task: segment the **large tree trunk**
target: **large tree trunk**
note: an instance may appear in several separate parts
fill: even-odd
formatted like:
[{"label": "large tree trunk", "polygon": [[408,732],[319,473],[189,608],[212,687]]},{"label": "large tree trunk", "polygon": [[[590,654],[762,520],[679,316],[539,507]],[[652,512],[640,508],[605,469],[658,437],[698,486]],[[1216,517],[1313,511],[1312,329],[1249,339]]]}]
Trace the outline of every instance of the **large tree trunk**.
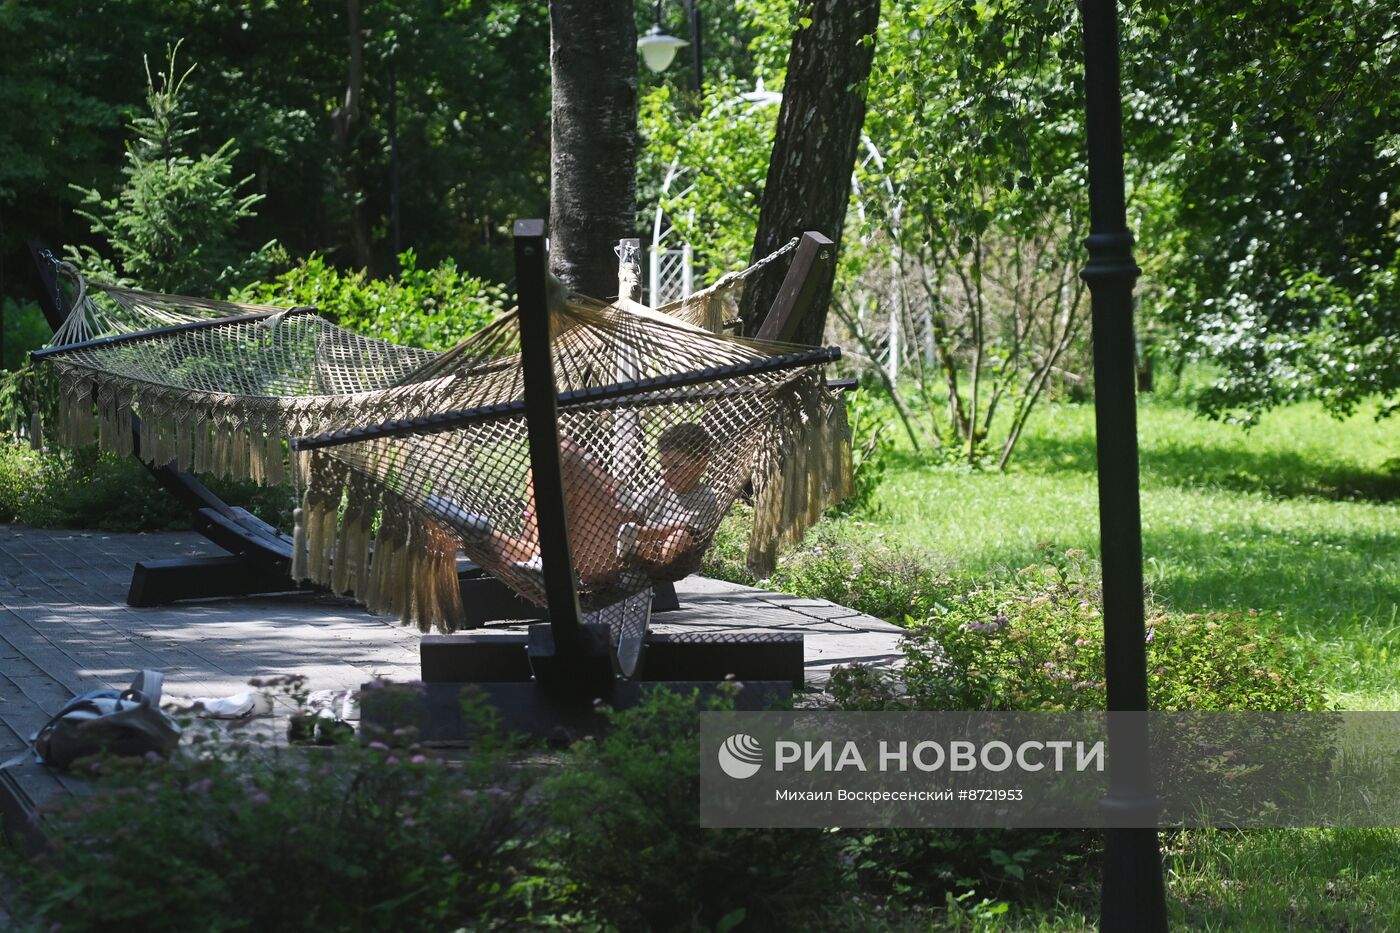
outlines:
[{"label": "large tree trunk", "polygon": [[617,291],[617,259],[612,249],[620,238],[633,235],[636,222],[637,101],[638,69],[633,0],[550,0],[552,83],[550,231],[551,269],[571,290],[597,298],[612,297]]},{"label": "large tree trunk", "polygon": [[[817,230],[832,238],[839,248],[850,190],[851,178],[865,113],[865,93],[874,53],[874,38],[879,19],[879,0],[814,0],[805,8],[811,24],[796,31],[791,49],[775,141],[768,170],[752,257],[756,261],[804,230]],[[751,277],[741,300],[740,313],[746,334],[755,334],[779,290],[782,277],[770,274]],[[798,327],[795,340],[814,345],[822,340],[836,263],[832,262],[818,266],[823,279],[811,311]]]}]

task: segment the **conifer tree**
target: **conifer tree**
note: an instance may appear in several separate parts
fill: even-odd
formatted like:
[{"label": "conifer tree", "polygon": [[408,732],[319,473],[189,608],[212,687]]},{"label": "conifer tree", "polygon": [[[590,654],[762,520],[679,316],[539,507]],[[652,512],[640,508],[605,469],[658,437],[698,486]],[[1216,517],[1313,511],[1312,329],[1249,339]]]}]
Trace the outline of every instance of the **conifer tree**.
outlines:
[{"label": "conifer tree", "polygon": [[127,143],[123,187],[107,199],[96,190],[73,186],[84,196],[79,212],[90,221],[92,232],[108,244],[105,253],[90,246],[70,251],[70,256],[87,275],[162,292],[214,296],[260,276],[269,266],[275,242],[270,242],[250,254],[239,247],[238,222],[254,215],[253,207],[263,196],[239,193],[251,179],[231,180],[236,149],[231,138],[213,152],[196,156],[186,150],[197,114],[185,108],[180,95],[194,66],[177,73],[178,43],[167,52],[167,70],[153,77],[146,61],[148,114],[135,118],[129,126],[135,138]]}]

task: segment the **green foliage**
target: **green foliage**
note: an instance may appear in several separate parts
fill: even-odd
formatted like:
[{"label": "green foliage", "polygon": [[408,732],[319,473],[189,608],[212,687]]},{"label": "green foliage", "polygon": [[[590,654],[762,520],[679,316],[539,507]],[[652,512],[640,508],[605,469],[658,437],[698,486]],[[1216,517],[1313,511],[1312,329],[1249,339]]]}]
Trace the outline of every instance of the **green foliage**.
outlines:
[{"label": "green foliage", "polygon": [[1144,168],[1137,172],[1142,187],[1164,189],[1150,196],[1141,219],[1144,243],[1160,243],[1153,276],[1164,283],[1143,307],[1171,325],[1172,352],[1210,361],[1221,373],[1199,404],[1212,415],[1251,423],[1265,409],[1303,398],[1319,399],[1334,413],[1346,415],[1374,393],[1384,414],[1400,402],[1400,371],[1396,365],[1400,310],[1396,279],[1400,235],[1393,198],[1400,185],[1394,115],[1400,104],[1400,53],[1394,40],[1394,12],[1365,0],[1339,0],[1299,6],[1282,0],[1214,1],[1196,5],[1185,17],[1172,3],[1137,4],[1125,21],[1125,68],[1130,138]]},{"label": "green foliage", "polygon": [[42,424],[56,424],[58,406],[58,393],[57,376],[52,367],[39,363],[25,363],[17,370],[0,372],[0,437],[6,438],[29,437],[33,417],[37,412]]},{"label": "green foliage", "polygon": [[[905,646],[906,663],[896,677],[856,667],[832,681],[837,702],[858,708],[912,708],[938,710],[1098,710],[1105,709],[1102,599],[1097,566],[1084,559],[1083,552],[1069,551],[1023,569],[1010,579],[992,582],[936,605],[927,620],[910,620]],[[1149,611],[1146,637],[1150,705],[1153,709],[1286,711],[1327,709],[1325,692],[1312,660],[1263,629],[1255,613],[1170,614],[1155,606]]]},{"label": "green foliage", "polygon": [[911,613],[923,613],[950,594],[953,584],[945,571],[926,555],[887,541],[854,539],[826,524],[811,531],[802,545],[780,559],[772,576],[759,581],[744,567],[751,513],[739,508],[721,524],[701,571],[707,576],[766,588],[802,597],[824,599],[882,618],[898,621]]},{"label": "green foliage", "polygon": [[[395,0],[364,5],[362,23],[366,31],[364,105],[353,148],[362,191],[346,191],[326,206],[331,224],[321,223],[303,250],[325,249],[344,263],[345,214],[358,199],[370,220],[379,270],[392,270],[395,247],[391,234],[390,107],[394,106],[400,166],[398,199],[404,245],[414,244],[428,266],[454,256],[469,270],[492,279],[510,276],[511,221],[548,203],[550,124],[549,18],[547,5],[509,0],[489,3]],[[314,135],[297,143],[296,159],[307,170],[300,197],[324,201],[324,194],[306,185],[325,169],[324,137]],[[336,53],[310,89],[322,114],[344,93],[345,61]],[[345,35],[344,15],[335,7],[329,7],[327,32]],[[291,190],[283,189],[282,209],[294,218],[303,208]],[[306,13],[291,8],[277,13],[295,21]]]},{"label": "green foliage", "polygon": [[667,191],[641,192],[643,203],[655,197],[684,242],[691,244],[698,267],[718,273],[740,269],[748,265],[776,125],[777,107],[770,103],[751,103],[741,96],[753,90],[736,82],[711,86],[697,115],[688,100],[664,85],[653,89],[641,98],[639,124],[646,144],[639,154],[639,177],[659,186],[676,171]]},{"label": "green foliage", "polygon": [[0,313],[3,317],[3,332],[0,336],[0,345],[3,349],[3,370],[10,371],[19,369],[26,364],[28,352],[42,346],[50,337],[52,332],[38,305],[31,302],[19,302],[6,297],[0,299]]},{"label": "green foliage", "polygon": [[[32,451],[26,443],[0,442],[0,522],[16,521],[35,527],[84,528],[111,531],[143,531],[188,529],[190,513],[156,483],[144,466],[132,458],[117,456],[94,447],[66,450]],[[265,521],[289,530],[296,497],[290,486],[265,487],[249,482],[206,478],[213,492],[246,508]]]},{"label": "green foliage", "polygon": [[293,754],[182,754],[167,762],[98,762],[93,793],[59,799],[46,821],[49,845],[31,861],[11,850],[4,858],[12,910],[34,929],[97,930],[116,925],[151,931],[274,929],[439,931],[512,915],[513,882],[529,848],[520,839],[519,780],[500,766],[470,775],[418,750],[392,751],[382,746],[363,749],[350,745],[319,751],[313,759]]},{"label": "green foliage", "polygon": [[29,364],[27,353],[40,347],[51,337],[51,331],[38,305],[28,302],[16,302],[6,297],[3,301],[3,367],[0,371],[0,438],[28,437],[32,424],[32,417],[37,411],[43,423],[53,424],[56,416],[58,395],[55,375],[50,366]]},{"label": "green foliage", "polygon": [[187,141],[194,131],[188,125],[195,116],[182,101],[182,90],[194,66],[177,75],[176,49],[170,49],[165,71],[153,78],[147,63],[147,115],[135,118],[129,127],[136,138],[128,144],[123,188],[115,195],[106,199],[95,189],[84,189],[80,214],[89,220],[94,235],[105,241],[110,257],[91,247],[70,250],[70,256],[89,274],[121,284],[131,284],[161,292],[206,295],[265,271],[271,262],[271,242],[251,255],[241,254],[236,238],[238,223],[251,215],[260,195],[237,193],[250,179],[230,180],[236,150],[231,138],[213,152],[196,158],[186,152]]},{"label": "green foliage", "polygon": [[27,445],[6,443],[0,446],[0,522],[11,522],[20,520],[20,515],[33,488],[37,485],[41,470],[41,455],[30,450]]},{"label": "green foliage", "polygon": [[[53,241],[67,225],[67,215],[77,198],[66,185],[77,178],[106,184],[116,176],[118,155],[109,142],[121,127],[123,104],[140,99],[135,87],[128,98],[113,77],[111,43],[128,42],[141,31],[128,21],[129,31],[115,29],[91,8],[76,16],[71,9],[49,4],[0,2],[0,94],[0,181],[0,213],[6,220],[0,228],[0,251],[12,271],[27,261],[23,241],[35,236]],[[14,274],[5,284],[6,295],[13,296],[21,276]],[[136,54],[123,47],[122,64],[129,64]],[[130,18],[136,5],[128,2],[120,13]]]},{"label": "green foliage", "polygon": [[883,479],[895,446],[893,414],[886,398],[868,388],[863,387],[846,394],[847,411],[852,438],[853,467],[852,492],[837,508],[841,512],[849,514],[870,514],[878,510],[879,506],[875,496]]},{"label": "green foliage", "polygon": [[[760,928],[802,928],[838,899],[843,874],[833,835],[823,832],[701,830],[698,826],[697,701],[661,690],[631,711],[611,714],[610,733],[579,743],[544,770],[529,749],[486,732],[464,759],[444,760],[418,747],[408,729],[361,746],[341,745],[307,754],[209,740],[182,749],[168,762],[96,760],[91,767],[97,786],[87,795],[59,799],[45,816],[51,845],[34,860],[10,849],[0,862],[10,879],[6,904],[26,928],[86,930],[120,922],[145,931],[204,929],[424,930],[553,927],[608,929],[730,929],[742,922]],[[304,678],[293,676],[253,684],[296,701],[304,698]],[[492,719],[478,703],[464,697],[464,716],[488,730]],[[413,693],[419,686],[378,684],[374,694]]]},{"label": "green foliage", "polygon": [[328,264],[322,256],[312,256],[270,282],[249,285],[233,293],[234,300],[312,305],[347,329],[400,344],[446,350],[485,325],[505,309],[508,298],[505,287],[490,284],[461,272],[450,258],[433,269],[419,269],[416,253],[410,249],[398,257],[401,271],[397,280],[369,278],[364,271],[343,272]]},{"label": "green foliage", "polygon": [[723,929],[739,920],[759,930],[790,926],[819,913],[838,894],[840,874],[831,835],[822,831],[706,830],[698,826],[699,779],[696,699],[658,689],[635,708],[610,714],[610,730],[602,739],[575,744],[562,768],[542,787],[554,833],[548,844],[565,875],[575,882],[577,902],[620,929],[685,928],[692,925]]},{"label": "green foliage", "polygon": [[1349,416],[1367,401],[1377,402],[1376,417],[1385,417],[1400,409],[1400,312],[1400,253],[1398,249],[1387,268],[1372,268],[1361,281],[1344,283],[1341,276],[1329,276],[1312,269],[1289,270],[1283,275],[1292,282],[1269,302],[1257,302],[1243,294],[1234,295],[1197,319],[1193,330],[1182,335],[1181,347],[1186,356],[1205,358],[1225,369],[1196,399],[1202,412],[1253,426],[1265,409],[1304,399],[1317,399],[1338,418]]},{"label": "green foliage", "polygon": [[1067,7],[1035,2],[956,4],[930,0],[885,6],[870,87],[865,140],[857,178],[860,190],[833,310],[860,349],[865,368],[912,379],[933,448],[976,466],[989,460],[1003,469],[1056,371],[1083,371],[1083,333],[1088,308],[1077,272],[1086,213],[1076,21]]},{"label": "green foliage", "polygon": [[848,831],[841,834],[842,853],[862,894],[870,900],[896,910],[912,902],[943,903],[948,910],[951,929],[960,929],[957,920],[962,907],[974,918],[981,911],[988,920],[1006,911],[1008,905],[985,899],[977,904],[963,904],[977,892],[987,891],[1025,903],[1047,900],[1061,887],[1087,878],[1098,866],[1102,845],[1096,833],[1085,831],[891,829],[882,831]]},{"label": "green foliage", "polygon": [[[830,688],[838,707],[863,710],[1103,710],[1103,622],[1096,568],[1072,551],[1024,569],[1012,578],[949,596],[934,606],[926,623],[909,620],[904,666],[897,674],[856,665],[834,672]],[[862,891],[896,901],[942,889],[950,897],[967,887],[1035,901],[1094,872],[1100,855],[1098,835],[1082,831],[894,831],[846,835],[844,845]],[[1275,636],[1262,633],[1257,619],[1243,614],[1177,615],[1153,612],[1148,637],[1149,689],[1153,708],[1286,710],[1326,708],[1324,693],[1309,663]]]},{"label": "green foliage", "polygon": [[77,235],[69,213],[82,197],[68,183],[109,191],[118,183],[123,151],[112,143],[125,119],[141,106],[144,89],[135,60],[183,40],[182,52],[201,65],[195,86],[185,86],[189,108],[199,114],[192,150],[209,151],[236,137],[233,178],[255,177],[261,215],[241,222],[238,237],[243,252],[276,237],[297,257],[316,250],[343,259],[351,242],[350,212],[358,208],[370,236],[375,271],[390,272],[396,247],[391,232],[390,125],[399,158],[397,202],[403,245],[416,244],[430,265],[454,255],[469,269],[500,277],[509,273],[509,224],[525,207],[547,201],[549,133],[548,15],[544,5],[514,2],[468,3],[404,0],[360,4],[364,53],[360,106],[346,154],[336,144],[330,116],[345,100],[347,80],[347,5],[213,4],[199,0],[114,0],[69,16],[65,9],[26,3],[0,3],[0,43],[9,53],[0,64],[0,109],[8,118],[0,130],[0,207],[7,218],[0,246],[17,263],[24,238],[72,242]]},{"label": "green foliage", "polygon": [[[654,206],[661,206],[680,239],[692,247],[697,267],[715,278],[722,272],[744,268],[750,259],[778,115],[778,104],[770,99],[753,99],[759,81],[771,92],[781,90],[799,5],[785,0],[746,0],[734,5],[700,3],[704,19],[707,85],[702,99],[676,88],[673,81],[659,81],[641,92],[638,124],[643,138],[638,167],[639,203],[646,208],[640,226],[650,230]],[[715,50],[716,36],[725,36],[723,49]],[[718,32],[719,21],[729,28]]]}]

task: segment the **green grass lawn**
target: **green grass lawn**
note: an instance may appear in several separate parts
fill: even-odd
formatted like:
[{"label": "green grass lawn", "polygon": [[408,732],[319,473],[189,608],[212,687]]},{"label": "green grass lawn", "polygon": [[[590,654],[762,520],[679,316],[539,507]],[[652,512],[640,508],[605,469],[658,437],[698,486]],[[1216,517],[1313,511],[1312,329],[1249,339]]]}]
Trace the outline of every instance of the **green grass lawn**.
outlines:
[{"label": "green grass lawn", "polygon": [[[1170,396],[1146,396],[1139,405],[1144,556],[1147,581],[1160,600],[1181,611],[1258,610],[1266,624],[1322,660],[1321,676],[1343,709],[1400,709],[1400,417],[1378,423],[1365,413],[1339,422],[1313,404],[1297,405],[1268,414],[1250,431],[1196,417],[1186,404]],[[846,519],[847,531],[929,551],[971,578],[1000,573],[1036,561],[1043,544],[1098,553],[1093,408],[1063,404],[1038,413],[1006,475],[926,465],[905,447],[896,453],[877,496],[880,511],[872,518]],[[1226,832],[1196,830],[1163,835],[1172,925],[1204,930],[1400,929],[1400,830]],[[1008,927],[1018,929],[1081,929],[1088,918],[1077,903],[1055,911],[1014,910]]]},{"label": "green grass lawn", "polygon": [[[1199,418],[1183,403],[1171,397],[1147,396],[1139,404],[1145,572],[1149,586],[1167,604],[1182,611],[1258,610],[1290,640],[1315,650],[1324,663],[1322,674],[1341,706],[1355,709],[1400,709],[1400,418],[1377,422],[1367,413],[1338,422],[1315,405],[1298,405],[1270,413],[1251,431]],[[1044,409],[1032,421],[1006,474],[930,466],[904,447],[896,452],[877,495],[879,512],[850,529],[932,552],[967,574],[984,575],[1035,562],[1042,544],[1098,552],[1093,407],[1061,404]]]}]

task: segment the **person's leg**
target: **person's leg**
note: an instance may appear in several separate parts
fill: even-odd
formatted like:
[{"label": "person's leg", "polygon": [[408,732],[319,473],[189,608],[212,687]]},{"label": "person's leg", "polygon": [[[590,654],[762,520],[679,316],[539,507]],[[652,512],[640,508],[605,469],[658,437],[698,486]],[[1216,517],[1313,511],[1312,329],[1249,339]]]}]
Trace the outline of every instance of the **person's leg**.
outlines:
[{"label": "person's leg", "polygon": [[517,537],[495,528],[487,517],[470,512],[453,500],[440,495],[429,495],[424,501],[424,510],[436,520],[456,532],[469,550],[477,550],[506,561],[525,560],[538,553],[538,531],[531,517],[527,517],[522,535]]},{"label": "person's leg", "polygon": [[571,551],[580,578],[585,584],[598,585],[613,581],[624,569],[617,553],[617,535],[627,516],[619,503],[614,479],[581,447],[566,437],[561,443],[561,464]]}]

